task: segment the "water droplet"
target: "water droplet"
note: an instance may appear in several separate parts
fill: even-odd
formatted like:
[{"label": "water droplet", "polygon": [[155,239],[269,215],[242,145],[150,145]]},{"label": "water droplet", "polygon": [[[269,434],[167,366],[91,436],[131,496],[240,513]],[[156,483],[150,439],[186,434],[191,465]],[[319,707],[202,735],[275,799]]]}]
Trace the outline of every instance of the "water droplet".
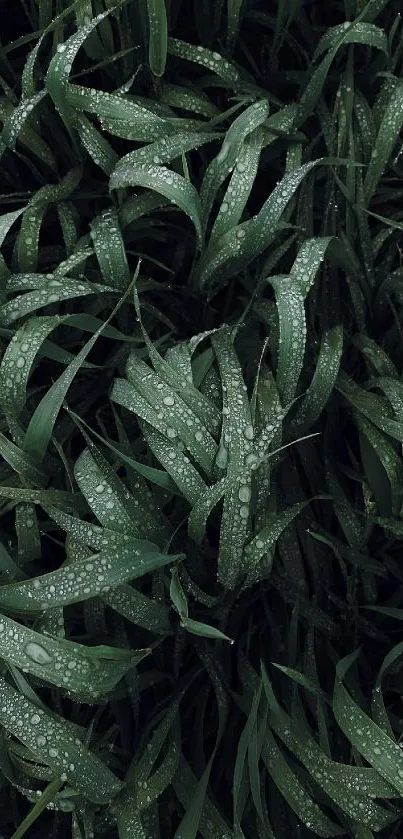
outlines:
[{"label": "water droplet", "polygon": [[30,721],[32,725],[36,725],[40,723],[40,718],[39,714],[36,714],[36,713],[31,716]]},{"label": "water droplet", "polygon": [[239,490],[238,495],[239,500],[245,503],[249,503],[251,496],[251,490],[249,486],[241,486]]},{"label": "water droplet", "polygon": [[257,455],[253,453],[250,453],[246,456],[245,461],[245,465],[251,469],[252,470],[256,469],[258,465],[258,460]]},{"label": "water droplet", "polygon": [[195,438],[197,442],[202,442],[203,438],[203,435],[201,431],[197,431],[195,434]]},{"label": "water droplet", "polygon": [[25,647],[25,652],[28,657],[36,663],[43,665],[49,664],[52,662],[52,658],[49,654],[44,647],[35,642],[29,642]]},{"label": "water droplet", "polygon": [[242,519],[247,519],[249,515],[249,506],[247,505],[242,505],[240,508],[239,513]]},{"label": "water droplet", "polygon": [[45,736],[41,735],[38,735],[36,739],[36,742],[39,747],[42,747],[46,745],[46,740]]},{"label": "water droplet", "polygon": [[164,405],[169,406],[169,407],[174,405],[175,404],[175,400],[173,396],[172,395],[168,395],[164,397],[163,400]]},{"label": "water droplet", "polygon": [[246,425],[243,432],[246,439],[249,440],[253,440],[254,434],[253,426],[251,425]]},{"label": "water droplet", "polygon": [[168,438],[173,439],[177,436],[177,433],[175,429],[171,427],[168,427],[166,433]]},{"label": "water droplet", "polygon": [[216,458],[216,466],[221,469],[225,469],[227,465],[228,457],[228,451],[225,446],[221,444],[218,450]]}]

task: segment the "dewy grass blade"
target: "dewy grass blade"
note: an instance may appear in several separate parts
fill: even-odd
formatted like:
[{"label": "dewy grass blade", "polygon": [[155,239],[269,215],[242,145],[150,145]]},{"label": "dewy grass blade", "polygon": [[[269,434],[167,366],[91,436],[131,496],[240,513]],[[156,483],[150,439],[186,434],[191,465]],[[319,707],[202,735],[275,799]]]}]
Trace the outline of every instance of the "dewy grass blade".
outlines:
[{"label": "dewy grass blade", "polygon": [[105,528],[123,535],[129,535],[139,538],[148,539],[157,543],[167,536],[167,530],[162,516],[155,503],[140,479],[136,479],[135,489],[137,494],[133,496],[95,445],[91,444],[90,449],[86,449],[77,459],[74,469],[74,475],[79,486],[89,505],[98,519]]},{"label": "dewy grass blade", "polygon": [[293,771],[281,750],[269,726],[267,726],[265,741],[262,748],[262,757],[271,778],[291,808],[306,827],[314,831],[316,835],[323,837],[341,836],[344,832],[343,828],[339,828],[327,818]]},{"label": "dewy grass blade", "polygon": [[231,179],[220,207],[211,233],[211,238],[218,238],[226,233],[238,224],[247,203],[257,173],[263,141],[262,133],[257,129],[247,136],[241,148],[238,159],[232,174]]},{"label": "dewy grass blade", "polygon": [[131,166],[137,167],[143,164],[156,165],[165,165],[185,153],[194,150],[207,143],[220,138],[221,135],[217,133],[177,131],[174,135],[164,137],[141,147],[121,157],[116,166],[114,174],[119,175],[120,171],[126,172]]},{"label": "dewy grass blade", "polygon": [[[43,486],[45,479],[44,472],[37,468],[34,460],[25,453],[22,452],[20,448],[0,432],[0,453],[4,459],[11,467],[23,480],[38,486]],[[11,493],[16,490],[14,487],[10,487]]]},{"label": "dewy grass blade", "polygon": [[48,447],[56,420],[70,386],[84,361],[103,331],[104,327],[108,325],[120,307],[126,295],[124,295],[105,322],[87,342],[57,381],[52,385],[40,402],[31,418],[26,434],[23,448],[39,460],[43,458]]},{"label": "dewy grass blade", "polygon": [[[157,634],[170,634],[169,610],[168,606],[145,595],[129,584],[114,586],[109,592],[103,591],[100,601],[134,624]],[[69,562],[74,563],[84,559],[90,562],[93,551],[73,537],[67,536],[66,543],[66,554]],[[53,614],[59,610],[55,609],[42,613],[40,621],[53,616]]]},{"label": "dewy grass blade", "polygon": [[88,111],[96,115],[99,120],[103,129],[116,136],[130,140],[150,142],[173,132],[173,128],[168,120],[160,116],[151,109],[130,99],[117,94],[110,93],[69,83],[66,94],[69,110]]},{"label": "dewy grass blade", "polygon": [[290,278],[299,284],[302,295],[305,299],[315,279],[318,270],[324,259],[326,251],[331,241],[331,237],[315,237],[304,242],[300,249],[290,272]]},{"label": "dewy grass blade", "polygon": [[112,190],[124,188],[131,186],[140,186],[157,192],[178,206],[190,219],[194,225],[198,244],[201,245],[200,199],[198,194],[191,182],[171,169],[153,164],[140,164],[136,165],[118,166],[117,170],[111,175],[110,186]]},{"label": "dewy grass blade", "polygon": [[127,366],[128,381],[116,379],[111,394],[112,399],[137,414],[141,419],[145,420],[171,441],[182,442],[199,465],[210,475],[212,471],[217,451],[217,446],[212,436],[196,414],[188,406],[181,395],[177,393],[152,371],[150,367],[132,354],[129,358]]},{"label": "dewy grass blade", "polygon": [[117,210],[110,209],[96,216],[91,227],[91,234],[96,254],[105,284],[119,291],[125,291],[130,283],[130,273]]},{"label": "dewy grass blade", "polygon": [[210,51],[210,50],[199,45],[197,47],[175,38],[170,37],[168,40],[168,53],[197,64],[215,73],[225,82],[236,88],[241,84],[242,77],[236,67],[222,57],[219,53]]},{"label": "dewy grass blade", "polygon": [[95,803],[107,803],[121,790],[121,783],[105,764],[85,747],[69,730],[62,718],[45,713],[8,684],[4,678],[0,677],[0,720],[5,728],[29,749],[38,761],[43,762],[52,768],[57,775],[65,774],[70,785]]},{"label": "dewy grass blade", "polygon": [[213,284],[220,278],[227,278],[246,266],[264,251],[273,239],[278,229],[281,216],[302,180],[320,161],[315,161],[304,165],[298,169],[286,175],[275,188],[256,216],[233,229],[212,244],[205,252],[195,270],[194,279],[200,290],[210,289]]},{"label": "dewy grass blade", "polygon": [[[180,397],[201,421],[214,435],[218,433],[221,423],[221,414],[212,401],[202,393],[194,386],[191,360],[195,347],[191,347],[191,342],[174,346],[166,354],[166,358],[162,357],[150,339],[144,327],[138,295],[135,288],[134,293],[134,304],[150,360],[157,375],[165,382],[167,386],[173,388]],[[157,389],[161,389],[160,383],[156,382]]]},{"label": "dewy grass blade", "polygon": [[343,346],[343,332],[340,326],[325,333],[322,338],[317,362],[314,375],[307,391],[299,405],[291,426],[293,430],[302,433],[311,427],[319,417],[328,402],[339,372]]},{"label": "dewy grass blade", "polygon": [[[15,502],[25,502],[30,505],[32,504],[44,506],[50,504],[59,506],[67,510],[79,512],[83,510],[83,506],[82,497],[77,494],[73,495],[67,491],[50,489],[46,490],[7,486],[0,486],[0,497],[9,499]],[[32,512],[28,517],[28,528],[33,527]],[[43,477],[38,481],[32,481],[35,483],[39,482],[42,483]],[[31,480],[35,475],[30,475]]]},{"label": "dewy grass blade", "polygon": [[58,45],[56,53],[50,62],[46,77],[46,87],[57,109],[65,122],[67,127],[71,130],[74,124],[74,112],[67,100],[67,92],[72,65],[80,48],[88,37],[96,28],[101,21],[105,19],[112,10],[111,9],[106,12],[100,14],[83,25],[79,29],[75,34],[70,37],[66,43]]},{"label": "dewy grass blade", "polygon": [[192,506],[196,505],[199,497],[207,490],[207,486],[199,473],[192,464],[187,456],[180,449],[175,443],[172,443],[146,422],[140,424],[145,438],[155,456],[176,484],[183,495],[189,502]]},{"label": "dewy grass blade", "polygon": [[[74,567],[64,566],[53,572],[49,572],[21,583],[8,584],[0,587],[0,605],[24,613],[32,613],[87,600],[104,592],[108,593],[111,588],[142,576],[177,560],[178,556],[163,554],[152,543],[135,539],[122,540],[113,546],[105,547],[97,554],[86,560],[75,563]],[[72,535],[80,537],[80,529],[72,527]]]},{"label": "dewy grass blade", "polygon": [[[267,515],[267,523],[246,546],[244,551],[245,565],[247,572],[247,577],[246,584],[249,586],[261,578],[260,561],[272,550],[281,534],[293,519],[306,507],[309,502],[301,502],[283,511],[278,512]],[[263,566],[265,566],[264,575],[267,576],[268,569],[266,561]]]},{"label": "dewy grass blade", "polygon": [[147,6],[149,26],[149,61],[150,67],[154,75],[160,76],[164,75],[167,53],[167,45],[168,41],[167,26],[167,15],[166,11],[165,0],[147,0]]},{"label": "dewy grass blade", "polygon": [[304,303],[304,298],[298,283],[290,281],[288,277],[277,276],[270,278],[270,282],[274,289],[280,329],[278,361],[276,379],[283,406],[289,404],[295,396],[303,364],[305,350],[306,332],[306,327]]},{"label": "dewy grass blade", "polygon": [[[33,291],[22,294],[0,306],[0,322],[3,326],[7,326],[38,309],[53,303],[97,293],[98,289],[86,283],[64,278],[63,282],[56,279],[44,277],[42,287],[38,287]],[[40,280],[40,275],[36,275],[39,286]]]},{"label": "dewy grass blade", "polygon": [[243,0],[227,0],[227,45],[230,50],[237,36],[241,18],[241,12],[243,4]]},{"label": "dewy grass blade", "polygon": [[372,154],[365,177],[364,188],[367,206],[375,192],[379,181],[389,161],[396,144],[398,142],[403,123],[403,85],[400,80],[392,93],[382,115],[382,119],[372,152]]},{"label": "dewy grass blade", "polygon": [[[396,452],[392,445],[385,435],[372,424],[368,419],[358,412],[354,412],[357,425],[360,432],[364,437],[385,471],[390,488],[392,511],[396,512],[400,511],[403,495],[403,466],[401,458]],[[378,503],[381,499],[383,494],[382,487],[382,476],[376,471],[367,475],[371,488]]]},{"label": "dewy grass blade", "polygon": [[[212,160],[205,173],[200,190],[201,212],[203,229],[205,230],[216,193],[224,181],[236,165],[244,142],[247,136],[256,130],[269,117],[269,103],[265,99],[252,104],[233,121],[225,136],[220,150],[217,156]],[[241,171],[245,170],[241,162]]]},{"label": "dewy grass blade", "polygon": [[7,147],[14,151],[18,139],[21,139],[21,135],[24,135],[24,129],[30,127],[31,116],[37,106],[43,99],[46,95],[46,91],[42,91],[33,95],[26,99],[22,99],[9,116],[5,122],[1,136],[2,141],[6,143]]},{"label": "dewy grass blade", "polygon": [[337,672],[334,690],[333,708],[337,723],[354,747],[395,790],[398,796],[403,795],[403,753],[398,743],[394,741],[372,721],[370,717],[362,710],[352,698],[343,683],[344,676],[352,662],[356,657],[356,653],[341,660],[337,666]]},{"label": "dewy grass blade", "polygon": [[39,317],[27,321],[14,335],[3,356],[0,367],[0,403],[5,413],[10,416],[18,417],[26,404],[26,388],[36,356],[45,339],[60,323],[63,319],[54,315],[54,317]]},{"label": "dewy grass blade", "polygon": [[75,113],[75,127],[80,138],[82,144],[96,165],[100,167],[106,175],[110,176],[119,159],[117,154],[106,139],[97,129],[83,113]]},{"label": "dewy grass blade", "polygon": [[220,111],[213,103],[208,96],[201,91],[191,90],[183,86],[165,83],[160,93],[160,101],[170,106],[170,107],[189,111],[194,114],[198,114],[207,118],[211,119],[220,115]]},{"label": "dewy grass blade", "polygon": [[352,26],[350,22],[343,23],[328,29],[324,36],[320,40],[315,51],[314,60],[321,56],[321,55],[332,47],[341,37],[344,43],[361,43],[366,46],[375,48],[381,51],[386,55],[388,54],[388,46],[385,32],[377,26],[369,22],[356,21]]},{"label": "dewy grass blade", "polygon": [[43,635],[19,624],[2,614],[0,618],[0,656],[22,670],[44,681],[65,689],[82,697],[86,696],[92,700],[102,697],[116,686],[125,673],[146,655],[147,651],[135,651],[116,649],[116,659],[113,660],[114,651],[111,647],[109,659],[103,657],[102,648],[88,647],[70,641]]},{"label": "dewy grass blade", "polygon": [[240,581],[245,570],[242,564],[243,550],[250,531],[251,469],[247,464],[248,455],[252,454],[254,433],[249,401],[240,366],[232,342],[230,330],[223,330],[211,337],[220,373],[223,395],[223,417],[221,449],[226,451],[227,463],[227,476],[231,481],[235,478],[233,484],[225,494],[221,523],[218,568],[218,579],[227,588],[234,588]]},{"label": "dewy grass blade", "polygon": [[19,270],[26,273],[36,271],[39,257],[38,250],[40,232],[44,216],[50,206],[70,196],[80,182],[82,175],[82,168],[78,166],[71,169],[58,185],[47,184],[37,191],[23,212],[17,247]]},{"label": "dewy grass blade", "polygon": [[301,733],[292,718],[282,710],[277,701],[265,670],[263,670],[263,682],[269,706],[269,723],[275,733],[292,753],[302,762],[313,778],[341,811],[360,822],[376,830],[381,830],[395,820],[394,814],[374,803],[372,799],[393,796],[392,786],[370,770],[351,766],[330,760],[307,731]]}]

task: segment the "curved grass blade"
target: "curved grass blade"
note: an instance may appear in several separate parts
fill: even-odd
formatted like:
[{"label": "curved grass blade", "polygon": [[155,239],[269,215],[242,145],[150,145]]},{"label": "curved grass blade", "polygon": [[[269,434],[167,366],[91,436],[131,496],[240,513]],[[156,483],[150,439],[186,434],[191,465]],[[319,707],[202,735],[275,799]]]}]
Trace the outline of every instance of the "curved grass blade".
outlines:
[{"label": "curved grass blade", "polygon": [[192,506],[196,505],[199,497],[206,491],[207,487],[203,479],[199,473],[191,463],[188,457],[182,452],[178,446],[168,440],[150,425],[145,422],[140,423],[145,438],[155,456],[176,484],[179,490]]},{"label": "curved grass blade", "polygon": [[304,242],[299,251],[296,259],[290,272],[290,278],[299,284],[302,295],[305,299],[314,281],[319,268],[324,259],[326,251],[333,237],[315,237]]},{"label": "curved grass blade", "polygon": [[58,776],[65,775],[70,785],[94,803],[107,803],[121,790],[121,783],[105,764],[85,747],[76,736],[69,732],[64,719],[46,713],[24,697],[7,683],[4,678],[0,677],[0,721],[4,727],[29,749],[38,761],[51,767]]},{"label": "curved grass blade", "polygon": [[318,805],[313,799],[290,767],[281,750],[269,726],[267,726],[265,741],[262,748],[262,757],[271,778],[290,807],[306,827],[322,837],[330,837],[343,835],[343,828],[339,828],[325,816]]},{"label": "curved grass blade", "polygon": [[162,166],[147,164],[119,166],[112,175],[110,181],[110,189],[116,189],[125,188],[129,186],[140,186],[157,192],[178,206],[190,219],[194,225],[199,246],[201,242],[200,199],[195,187],[185,178],[174,171]]},{"label": "curved grass blade", "polygon": [[26,388],[36,356],[46,337],[64,320],[59,317],[38,317],[25,323],[14,335],[3,356],[0,367],[0,404],[7,415],[17,417],[23,409],[26,402]]},{"label": "curved grass blade", "polygon": [[149,423],[158,431],[171,441],[181,441],[198,464],[205,470],[207,474],[211,474],[217,450],[217,446],[212,436],[196,414],[188,406],[181,396],[170,387],[143,362],[132,354],[129,358],[127,366],[128,381],[116,379],[112,388],[111,398]]},{"label": "curved grass blade", "polygon": [[396,796],[401,796],[403,789],[403,754],[400,746],[372,721],[370,717],[362,710],[352,698],[343,684],[343,677],[357,656],[356,652],[340,661],[336,668],[336,677],[333,700],[333,709],[336,720],[341,729],[353,746],[396,791]]},{"label": "curved grass blade", "polygon": [[400,81],[391,95],[383,113],[381,121],[364,181],[364,189],[367,205],[375,193],[378,183],[389,161],[390,157],[397,142],[403,125],[403,85]]},{"label": "curved grass blade", "polygon": [[372,799],[393,796],[393,790],[390,784],[386,782],[373,770],[347,765],[330,760],[306,729],[301,733],[292,718],[282,710],[277,701],[265,670],[263,668],[263,683],[269,706],[269,722],[274,732],[305,766],[312,778],[336,804],[338,808],[352,818],[376,830],[381,830],[395,820],[395,815],[372,801]]},{"label": "curved grass blade", "polygon": [[339,326],[323,334],[318,359],[314,375],[307,391],[299,406],[291,425],[292,429],[302,433],[311,427],[317,420],[327,404],[332,391],[335,385],[339,370],[343,347],[343,327]]},{"label": "curved grass blade", "polygon": [[104,657],[102,647],[87,647],[70,641],[41,634],[20,624],[1,614],[0,619],[0,657],[26,672],[32,674],[45,682],[53,684],[80,696],[93,700],[102,696],[113,689],[127,671],[146,655],[147,651],[136,652],[127,650],[109,648],[108,658]]},{"label": "curved grass blade", "polygon": [[[46,95],[46,91],[42,91],[26,98],[24,96],[17,106],[13,110],[5,121],[1,135],[1,139],[11,150],[15,150],[16,143],[17,139],[22,139],[24,136],[24,129],[29,128],[29,121],[37,105],[43,100]],[[26,130],[25,132],[25,140],[28,139]]]},{"label": "curved grass blade", "polygon": [[225,82],[235,88],[239,86],[242,80],[241,74],[232,64],[227,61],[219,54],[201,46],[195,46],[178,39],[170,37],[168,40],[168,52],[180,58],[196,63],[205,68],[215,73]]},{"label": "curved grass blade", "polygon": [[234,588],[239,582],[244,569],[242,564],[243,550],[250,531],[251,470],[245,463],[247,457],[252,453],[254,432],[249,401],[238,359],[234,350],[230,330],[223,330],[212,336],[212,342],[220,373],[223,395],[223,418],[221,444],[222,453],[226,450],[227,466],[227,478],[232,482],[225,494],[221,522],[218,567],[218,579],[227,588]]},{"label": "curved grass blade", "polygon": [[291,402],[295,396],[303,364],[305,350],[306,330],[304,299],[298,284],[290,282],[288,277],[277,276],[270,278],[270,283],[273,287],[275,292],[280,331],[278,360],[276,377],[277,385],[284,406]]},{"label": "curved grass blade", "polygon": [[[326,33],[325,37],[326,41],[327,54],[317,68],[313,73],[300,98],[295,124],[298,126],[305,122],[314,110],[317,103],[321,95],[328,73],[340,47],[347,44],[360,43],[366,43],[365,25],[358,20],[351,22],[347,21],[339,27],[334,27],[330,36]],[[387,41],[382,38],[383,33],[380,29],[381,34],[379,37],[379,43],[382,49],[386,45],[387,50]]]},{"label": "curved grass blade", "polygon": [[[121,537],[115,544],[102,549],[88,560],[82,560],[71,566],[63,566],[57,570],[23,582],[0,586],[0,604],[4,607],[26,613],[48,610],[53,608],[87,600],[110,590],[109,589],[144,575],[175,561],[179,557],[160,553],[155,545],[146,541],[134,539],[125,540]],[[74,518],[71,533],[80,539],[80,528],[74,528]]]},{"label": "curved grass blade", "polygon": [[[219,153],[211,162],[206,170],[201,186],[200,193],[202,225],[205,230],[214,199],[221,185],[236,165],[244,142],[247,136],[259,128],[269,115],[269,103],[265,99],[252,104],[233,121],[225,136]],[[241,163],[241,172],[245,170]]]},{"label": "curved grass blade", "polygon": [[46,87],[57,109],[65,122],[67,127],[72,130],[74,122],[74,112],[67,100],[67,92],[72,65],[80,48],[91,33],[95,30],[99,23],[105,19],[113,9],[109,10],[98,15],[81,26],[76,33],[71,36],[66,43],[58,45],[56,53],[50,62],[46,77]]},{"label": "curved grass blade", "polygon": [[287,173],[275,188],[256,216],[232,230],[212,243],[201,259],[195,272],[194,279],[201,291],[210,287],[220,278],[226,278],[231,276],[249,263],[263,252],[273,239],[279,227],[281,216],[302,180],[321,161],[317,160],[304,165],[297,170]]},{"label": "curved grass blade", "polygon": [[137,167],[143,164],[152,165],[165,165],[176,159],[186,152],[196,149],[205,144],[217,139],[222,135],[215,133],[178,131],[172,136],[167,136],[139,148],[123,156],[116,165],[115,172],[117,175],[121,170],[126,171],[129,166]]},{"label": "curved grass blade", "polygon": [[40,402],[31,418],[24,440],[24,450],[31,454],[39,460],[43,458],[48,447],[56,420],[70,386],[84,361],[104,329],[110,322],[118,310],[126,295],[124,295],[105,322],[87,342],[57,381],[52,385]]},{"label": "curved grass blade", "polygon": [[157,506],[141,480],[136,478],[134,497],[92,442],[89,449],[84,450],[75,463],[74,474],[77,482],[90,507],[103,526],[112,531],[122,534],[150,540],[158,544],[168,537],[167,527]]},{"label": "curved grass blade", "polygon": [[70,170],[64,178],[56,185],[47,184],[39,189],[24,210],[17,245],[19,271],[27,273],[36,271],[39,257],[38,249],[39,245],[39,237],[44,215],[50,205],[66,199],[79,184],[82,176],[81,166]]},{"label": "curved grass blade", "polygon": [[[283,511],[270,514],[267,517],[267,523],[259,532],[245,547],[244,551],[246,578],[246,585],[251,585],[261,578],[262,573],[261,562],[273,548],[282,533],[290,523],[309,503],[309,501],[296,504]],[[266,577],[270,568],[265,560],[264,565],[264,574]]]},{"label": "curved grass blade", "polygon": [[388,47],[387,38],[385,32],[377,26],[369,22],[355,21],[353,25],[349,22],[343,23],[330,28],[320,40],[315,50],[314,61],[325,52],[332,48],[333,44],[342,38],[344,43],[361,43],[368,47],[372,47],[381,51],[386,55],[388,54]]},{"label": "curved grass blade", "polygon": [[91,234],[96,254],[105,284],[119,291],[125,291],[130,283],[130,273],[117,210],[109,209],[94,218],[91,227]]},{"label": "curved grass blade", "polygon": [[232,174],[231,179],[220,207],[211,233],[211,239],[222,236],[238,224],[246,205],[257,174],[260,156],[263,143],[263,133],[257,129],[246,137],[240,151],[238,159]]},{"label": "curved grass blade", "polygon": [[104,136],[103,136],[83,113],[76,113],[74,124],[82,144],[85,149],[96,165],[100,167],[106,175],[110,176],[118,161],[118,156]]},{"label": "curved grass blade", "polygon": [[382,503],[381,516],[383,514],[385,499],[382,476],[377,468],[377,464],[381,464],[386,475],[389,485],[392,508],[393,512],[400,511],[403,495],[403,464],[389,440],[365,417],[360,413],[354,412],[357,426],[376,456],[376,462],[372,463],[365,457],[364,462],[364,468],[367,473],[367,479],[377,503]]},{"label": "curved grass blade", "polygon": [[96,115],[99,120],[103,129],[116,136],[129,140],[150,142],[173,132],[173,128],[170,122],[150,108],[146,107],[142,104],[124,96],[81,86],[69,83],[66,90],[66,98],[69,110],[74,114],[74,109],[78,111],[88,111]]}]

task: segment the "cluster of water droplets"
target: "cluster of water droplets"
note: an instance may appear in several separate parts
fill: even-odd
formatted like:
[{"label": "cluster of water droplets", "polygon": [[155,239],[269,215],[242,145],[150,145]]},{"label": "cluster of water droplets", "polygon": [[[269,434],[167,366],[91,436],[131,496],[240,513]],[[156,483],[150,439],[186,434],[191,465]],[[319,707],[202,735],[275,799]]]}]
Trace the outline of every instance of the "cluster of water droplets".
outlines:
[{"label": "cluster of water droplets", "polygon": [[168,45],[169,52],[182,58],[199,64],[214,72],[229,83],[237,85],[241,78],[238,70],[218,53],[209,50],[199,45],[196,47],[174,38],[169,38]]}]

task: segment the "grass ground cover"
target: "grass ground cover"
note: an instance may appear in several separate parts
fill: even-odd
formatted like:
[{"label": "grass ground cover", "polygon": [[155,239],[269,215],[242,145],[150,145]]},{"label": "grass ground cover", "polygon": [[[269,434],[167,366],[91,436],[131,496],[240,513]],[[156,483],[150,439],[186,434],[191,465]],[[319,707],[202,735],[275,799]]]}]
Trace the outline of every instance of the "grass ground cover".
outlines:
[{"label": "grass ground cover", "polygon": [[7,839],[291,839],[315,837],[392,838],[401,836],[403,811],[402,621],[403,617],[403,274],[402,233],[403,32],[399,0],[268,0],[20,0],[0,3],[0,837]]}]

